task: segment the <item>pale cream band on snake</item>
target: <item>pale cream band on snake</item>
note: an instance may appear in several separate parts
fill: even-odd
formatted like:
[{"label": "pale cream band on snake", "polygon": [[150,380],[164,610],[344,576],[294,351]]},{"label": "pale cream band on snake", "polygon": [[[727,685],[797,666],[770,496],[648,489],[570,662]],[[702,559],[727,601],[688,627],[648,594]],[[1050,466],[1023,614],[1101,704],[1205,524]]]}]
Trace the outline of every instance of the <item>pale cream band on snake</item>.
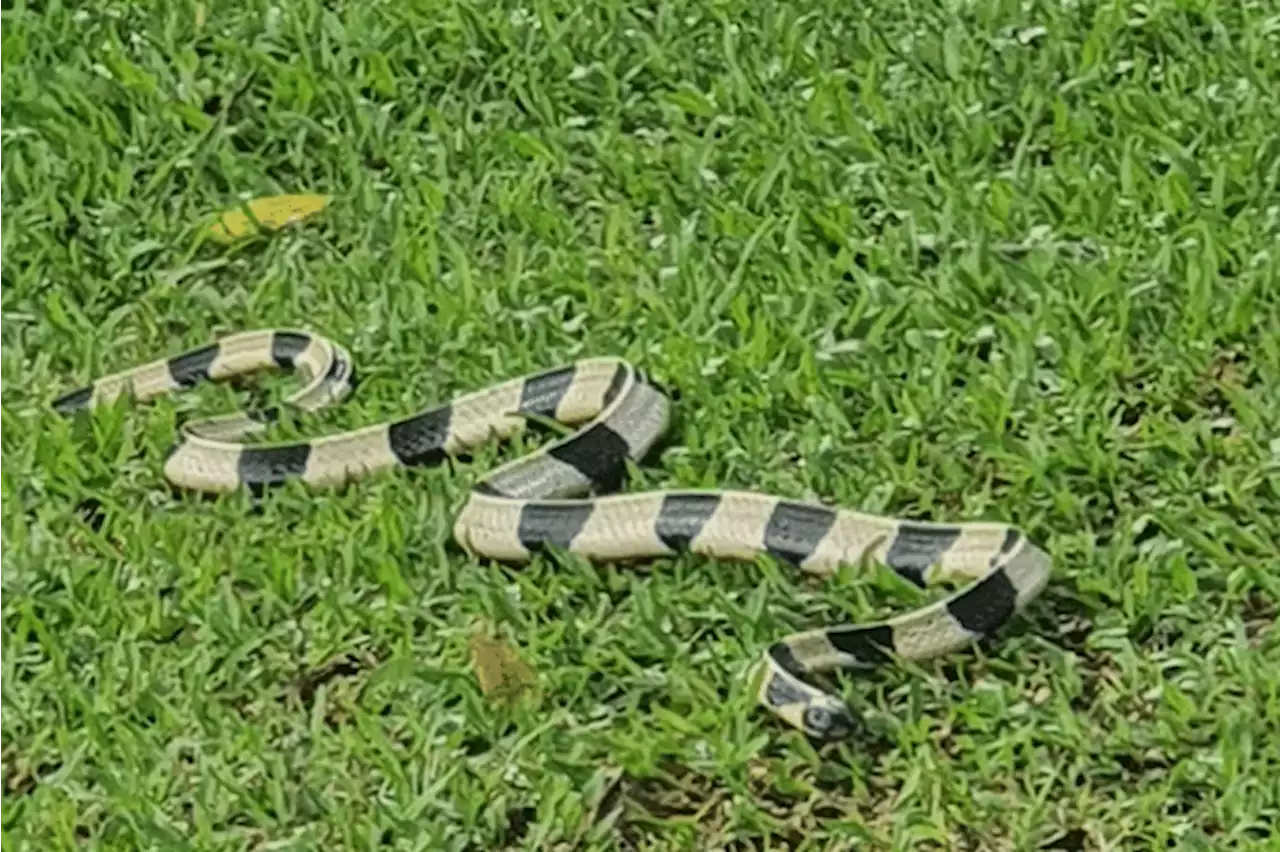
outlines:
[{"label": "pale cream band on snake", "polygon": [[[494,385],[406,418],[297,443],[268,445],[239,442],[269,427],[271,411],[258,419],[242,413],[189,423],[164,465],[165,477],[178,487],[203,492],[226,492],[246,487],[257,493],[292,479],[325,488],[385,469],[434,465],[496,438],[510,437],[526,426],[528,416],[553,419],[577,431],[489,472],[476,483],[454,523],[453,536],[466,552],[498,561],[523,562],[547,544],[595,561],[659,558],[686,551],[718,559],[753,560],[765,553],[808,572],[831,574],[841,565],[883,564],[922,589],[941,579],[968,583],[944,599],[878,623],[824,627],[786,637],[766,649],[758,699],[771,712],[819,741],[848,736],[856,722],[847,704],[813,684],[811,675],[932,657],[954,651],[996,630],[1043,590],[1052,567],[1048,556],[1016,528],[1002,523],[931,523],[894,519],[745,491],[676,490],[620,494],[628,463],[643,460],[669,426],[669,397],[626,361],[607,357],[588,359]],[[234,334],[204,347],[113,375],[57,399],[53,406],[65,414],[111,402],[123,394],[142,401],[208,380],[220,380],[271,368],[294,369],[304,386],[285,402],[309,411],[344,400],[355,385],[348,351],[324,338],[304,331],[264,330]]]}]

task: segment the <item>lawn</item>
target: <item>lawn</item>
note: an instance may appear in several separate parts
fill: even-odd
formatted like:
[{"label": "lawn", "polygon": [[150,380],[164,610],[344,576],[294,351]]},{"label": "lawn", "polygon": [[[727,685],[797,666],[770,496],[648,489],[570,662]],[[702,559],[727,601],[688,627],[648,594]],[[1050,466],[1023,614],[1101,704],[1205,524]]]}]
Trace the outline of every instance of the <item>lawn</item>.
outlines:
[{"label": "lawn", "polygon": [[[1171,2],[561,3],[14,3],[3,9],[3,840],[6,849],[595,849],[1277,849],[1280,841],[1280,675],[1280,13],[1273,2]],[[160,470],[179,421],[248,404],[251,389],[223,386],[65,421],[47,403],[89,379],[246,329],[309,327],[350,347],[361,381],[349,402],[276,433],[316,435],[405,415],[464,391],[592,355],[625,355],[679,396],[669,442],[627,486],[748,488],[905,518],[1014,522],[1054,557],[1045,593],[996,639],[926,664],[894,666],[836,683],[868,728],[851,740],[817,746],[757,708],[749,676],[767,645],[792,631],[898,613],[932,597],[874,569],[816,581],[770,560],[739,565],[686,556],[626,568],[550,553],[519,569],[466,558],[450,544],[451,521],[480,473],[545,441],[533,435],[441,468],[376,476],[331,492],[291,486],[260,501],[172,494]],[[224,247],[202,238],[210,216],[249,197],[306,191],[332,195],[331,207],[308,224]],[[483,624],[518,650],[539,679],[533,700],[511,706],[486,698],[469,663],[469,642]],[[293,386],[277,376],[255,387],[277,396]]]}]

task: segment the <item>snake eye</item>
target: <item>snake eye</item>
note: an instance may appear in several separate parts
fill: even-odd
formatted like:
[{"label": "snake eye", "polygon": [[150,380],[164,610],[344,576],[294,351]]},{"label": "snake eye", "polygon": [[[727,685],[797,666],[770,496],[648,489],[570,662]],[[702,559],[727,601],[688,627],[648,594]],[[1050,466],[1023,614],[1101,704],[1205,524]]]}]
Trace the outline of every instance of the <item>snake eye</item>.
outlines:
[{"label": "snake eye", "polygon": [[831,708],[815,705],[804,710],[803,720],[807,733],[816,739],[824,741],[836,740],[847,736],[855,726],[853,716],[845,707]]},{"label": "snake eye", "polygon": [[817,736],[825,736],[833,721],[832,715],[826,708],[815,706],[806,709],[804,713],[804,723],[811,733]]}]

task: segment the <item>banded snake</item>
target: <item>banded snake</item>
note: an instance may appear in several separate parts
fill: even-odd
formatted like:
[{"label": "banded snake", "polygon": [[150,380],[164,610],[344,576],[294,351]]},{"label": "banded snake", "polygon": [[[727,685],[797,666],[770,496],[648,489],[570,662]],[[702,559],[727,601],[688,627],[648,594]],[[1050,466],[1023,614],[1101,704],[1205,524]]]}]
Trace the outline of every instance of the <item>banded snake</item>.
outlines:
[{"label": "banded snake", "polygon": [[[402,419],[294,443],[259,444],[240,441],[268,428],[272,417],[236,413],[187,423],[164,465],[164,476],[176,487],[218,494],[246,487],[257,493],[295,478],[315,487],[331,487],[379,470],[434,465],[490,440],[513,437],[531,417],[551,418],[577,431],[494,469],[477,481],[453,525],[453,538],[470,554],[503,562],[520,563],[548,544],[592,560],[659,558],[686,551],[718,559],[753,560],[764,554],[819,576],[870,558],[922,588],[946,577],[970,582],[944,599],[877,623],[825,627],[791,635],[772,644],[764,655],[757,699],[768,711],[820,742],[847,736],[857,725],[849,706],[810,681],[810,675],[882,665],[894,659],[921,660],[956,650],[996,630],[1044,589],[1052,565],[1047,555],[1016,528],[1002,523],[930,523],[883,517],[747,491],[675,490],[619,494],[627,463],[643,460],[669,426],[670,399],[638,369],[624,360],[600,356],[501,382]],[[141,402],[209,380],[218,381],[273,368],[295,371],[303,386],[284,402],[308,412],[343,401],[355,387],[350,353],[326,338],[305,331],[268,329],[231,334],[208,345],[104,377],[53,401],[63,415],[113,402],[123,394]]]}]

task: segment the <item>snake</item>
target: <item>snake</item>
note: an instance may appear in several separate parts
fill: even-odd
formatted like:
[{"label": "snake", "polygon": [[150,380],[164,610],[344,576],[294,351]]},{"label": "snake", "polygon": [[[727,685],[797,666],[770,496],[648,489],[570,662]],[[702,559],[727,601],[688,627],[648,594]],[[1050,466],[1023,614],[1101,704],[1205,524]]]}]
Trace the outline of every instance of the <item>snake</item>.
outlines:
[{"label": "snake", "polygon": [[865,722],[821,679],[955,652],[998,631],[1045,588],[1053,564],[1047,553],[1015,526],[993,521],[949,523],[890,517],[749,490],[680,489],[628,492],[623,488],[629,467],[645,460],[672,424],[672,395],[627,359],[591,356],[467,392],[406,417],[304,440],[270,442],[257,437],[279,420],[285,405],[308,413],[343,402],[358,384],[350,352],[323,335],[302,329],[269,328],[217,336],[215,342],[105,376],[53,400],[52,407],[66,417],[128,398],[141,402],[196,386],[271,370],[291,373],[299,387],[278,405],[186,421],[164,461],[163,475],[177,490],[216,495],[247,489],[258,498],[292,480],[323,490],[381,471],[437,466],[494,440],[510,439],[541,418],[559,424],[560,436],[477,477],[453,521],[452,537],[471,557],[509,564],[527,562],[540,552],[560,550],[596,562],[667,559],[685,551],[711,560],[748,561],[770,558],[816,576],[832,576],[842,566],[885,566],[921,590],[939,583],[960,584],[946,597],[882,620],[818,627],[771,641],[756,667],[756,703],[818,744],[848,737]]}]

